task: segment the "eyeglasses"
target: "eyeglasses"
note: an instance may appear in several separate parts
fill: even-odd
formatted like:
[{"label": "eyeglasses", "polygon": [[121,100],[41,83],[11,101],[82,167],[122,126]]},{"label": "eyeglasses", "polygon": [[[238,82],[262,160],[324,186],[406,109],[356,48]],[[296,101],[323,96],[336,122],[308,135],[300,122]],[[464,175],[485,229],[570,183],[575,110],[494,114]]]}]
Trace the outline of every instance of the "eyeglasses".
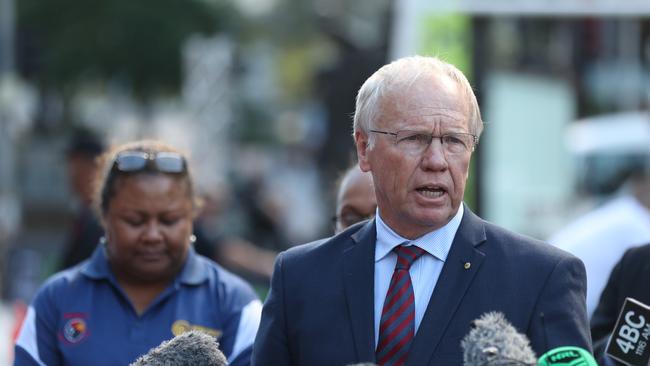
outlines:
[{"label": "eyeglasses", "polygon": [[452,154],[462,154],[470,151],[474,151],[475,147],[478,143],[478,136],[468,133],[447,133],[439,136],[419,131],[405,130],[397,131],[396,133],[377,130],[370,130],[370,132],[381,134],[394,136],[394,143],[403,152],[413,155],[418,155],[423,153],[432,142],[434,138],[439,139],[445,153]]},{"label": "eyeglasses", "polygon": [[114,167],[121,172],[134,172],[144,170],[150,163],[157,170],[164,173],[170,173],[174,174],[183,173],[186,169],[186,163],[184,158],[181,154],[173,152],[160,152],[152,154],[141,151],[125,151],[117,154],[114,163]]}]

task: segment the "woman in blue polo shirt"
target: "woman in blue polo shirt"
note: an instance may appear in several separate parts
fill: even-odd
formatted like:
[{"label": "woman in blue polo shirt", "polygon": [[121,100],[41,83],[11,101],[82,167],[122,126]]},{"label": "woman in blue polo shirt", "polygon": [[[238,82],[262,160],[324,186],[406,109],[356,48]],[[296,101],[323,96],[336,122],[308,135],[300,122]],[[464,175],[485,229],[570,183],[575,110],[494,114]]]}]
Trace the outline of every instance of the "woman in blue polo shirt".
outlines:
[{"label": "woman in blue polo shirt", "polygon": [[215,335],[231,366],[248,365],[252,345],[259,322],[261,304],[248,284],[195,252],[192,246],[192,223],[196,210],[194,191],[186,157],[173,147],[154,141],[137,141],[114,149],[104,156],[102,174],[97,183],[97,205],[106,233],[105,238],[88,260],[49,279],[39,291],[29,309],[16,344],[14,365],[127,365],[163,341],[188,330],[197,329]]}]

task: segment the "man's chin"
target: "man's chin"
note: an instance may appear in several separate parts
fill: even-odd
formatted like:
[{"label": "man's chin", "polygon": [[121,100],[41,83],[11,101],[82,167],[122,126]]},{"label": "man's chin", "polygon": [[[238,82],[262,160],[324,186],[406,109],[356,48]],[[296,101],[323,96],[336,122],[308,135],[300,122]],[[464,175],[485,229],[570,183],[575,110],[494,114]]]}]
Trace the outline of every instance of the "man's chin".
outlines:
[{"label": "man's chin", "polygon": [[446,225],[454,216],[457,210],[452,210],[447,206],[443,209],[432,210],[430,209],[425,211],[413,217],[413,222],[417,223],[420,227],[426,228],[430,231],[438,229]]}]

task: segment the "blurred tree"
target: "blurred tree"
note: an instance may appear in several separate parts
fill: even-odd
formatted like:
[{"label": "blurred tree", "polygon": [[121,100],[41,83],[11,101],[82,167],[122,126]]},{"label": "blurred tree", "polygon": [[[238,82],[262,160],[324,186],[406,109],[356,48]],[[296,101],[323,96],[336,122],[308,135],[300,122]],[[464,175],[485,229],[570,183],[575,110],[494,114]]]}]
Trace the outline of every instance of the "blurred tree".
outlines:
[{"label": "blurred tree", "polygon": [[40,85],[64,90],[87,81],[109,80],[123,84],[142,100],[148,99],[152,94],[177,92],[181,82],[181,46],[187,37],[196,33],[206,34],[230,30],[237,24],[233,10],[225,1],[211,0],[98,0],[94,1],[74,0],[22,0],[18,3],[19,55],[19,67],[24,76]]}]

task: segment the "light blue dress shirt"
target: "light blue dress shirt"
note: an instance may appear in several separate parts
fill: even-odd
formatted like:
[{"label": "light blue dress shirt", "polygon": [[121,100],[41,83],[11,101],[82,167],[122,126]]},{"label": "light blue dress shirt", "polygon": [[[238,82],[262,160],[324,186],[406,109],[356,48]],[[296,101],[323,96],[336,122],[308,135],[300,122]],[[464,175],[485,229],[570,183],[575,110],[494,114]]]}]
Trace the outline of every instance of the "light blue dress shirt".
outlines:
[{"label": "light blue dress shirt", "polygon": [[425,250],[425,254],[413,263],[409,271],[413,287],[415,300],[415,332],[417,332],[442,269],[461,221],[464,210],[462,203],[458,211],[448,224],[419,238],[412,241],[402,237],[393,231],[381,218],[379,210],[377,208],[376,221],[377,240],[375,250],[374,293],[374,320],[375,348],[379,337],[379,328],[384,301],[391,281],[397,259],[397,255],[393,252],[393,248],[406,242],[410,245],[416,245]]}]

